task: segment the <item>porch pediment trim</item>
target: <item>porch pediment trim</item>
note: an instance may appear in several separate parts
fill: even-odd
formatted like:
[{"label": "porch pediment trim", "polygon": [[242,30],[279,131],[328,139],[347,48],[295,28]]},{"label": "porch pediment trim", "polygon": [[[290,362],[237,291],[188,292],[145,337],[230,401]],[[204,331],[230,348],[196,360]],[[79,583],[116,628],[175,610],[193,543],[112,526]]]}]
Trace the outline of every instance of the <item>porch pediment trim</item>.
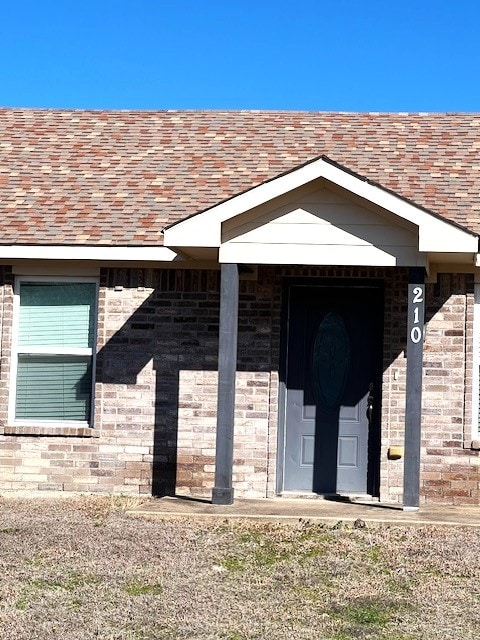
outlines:
[{"label": "porch pediment trim", "polygon": [[316,180],[323,178],[326,183],[344,190],[348,194],[362,200],[366,206],[373,205],[399,218],[399,225],[403,221],[415,225],[418,230],[418,253],[445,253],[470,254],[473,262],[478,250],[478,236],[467,229],[417,205],[402,197],[322,156],[275,178],[250,189],[212,207],[166,228],[164,232],[164,245],[173,249],[193,247],[218,248],[222,247],[222,225],[236,217],[275,200]]}]

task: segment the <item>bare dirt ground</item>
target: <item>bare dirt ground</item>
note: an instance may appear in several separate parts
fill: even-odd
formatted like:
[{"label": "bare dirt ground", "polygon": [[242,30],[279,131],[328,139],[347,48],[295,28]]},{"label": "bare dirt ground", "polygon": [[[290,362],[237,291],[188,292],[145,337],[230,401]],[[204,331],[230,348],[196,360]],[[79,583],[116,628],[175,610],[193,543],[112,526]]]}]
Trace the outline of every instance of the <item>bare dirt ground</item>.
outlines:
[{"label": "bare dirt ground", "polygon": [[128,499],[91,497],[25,500],[0,497],[0,640],[93,640],[177,640],[324,639],[328,640],[371,639],[405,640],[410,639],[480,639],[480,531],[452,528],[363,527],[315,525],[300,521],[297,525],[269,525],[240,522],[156,521],[125,515]]}]

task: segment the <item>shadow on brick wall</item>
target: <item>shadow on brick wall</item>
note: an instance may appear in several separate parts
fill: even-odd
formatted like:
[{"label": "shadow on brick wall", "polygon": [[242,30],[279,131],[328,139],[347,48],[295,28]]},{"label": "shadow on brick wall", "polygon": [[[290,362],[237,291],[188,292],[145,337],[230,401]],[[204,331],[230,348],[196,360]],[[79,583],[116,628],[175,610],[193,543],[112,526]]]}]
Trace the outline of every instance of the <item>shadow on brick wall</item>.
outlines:
[{"label": "shadow on brick wall", "polygon": [[[174,495],[176,486],[180,380],[181,371],[217,371],[219,311],[219,272],[211,270],[196,271],[184,270],[131,270],[110,269],[103,271],[102,284],[110,290],[106,313],[106,326],[118,309],[121,314],[130,303],[133,311],[130,317],[108,340],[97,355],[96,382],[114,385],[136,385],[140,373],[151,360],[155,374],[155,387],[153,395],[150,388],[146,390],[147,403],[154,395],[154,428],[152,493],[157,496]],[[240,313],[238,348],[238,371],[269,371],[271,366],[271,292],[268,288],[259,296],[255,291],[256,283],[242,281],[239,301]],[[140,288],[153,291],[137,308],[130,294]],[[192,490],[195,490],[195,464],[192,464],[194,474]],[[212,415],[212,429],[216,427],[216,417]],[[192,404],[197,404],[200,398],[192,398]],[[186,470],[188,462],[181,467]]]},{"label": "shadow on brick wall", "polygon": [[96,378],[97,382],[115,385],[136,385],[140,372],[152,361],[155,378],[155,389],[145,389],[146,402],[150,411],[152,401],[154,406],[154,424],[152,482],[152,494],[156,496],[174,495],[176,486],[179,398],[179,375],[181,370],[195,369],[216,370],[218,335],[218,274],[213,271],[196,272],[161,270],[122,270],[108,269],[103,275],[103,283],[112,290],[109,301],[114,303],[110,309],[107,301],[106,318],[116,310],[114,305],[120,301],[123,308],[130,303],[130,292],[153,288],[153,292],[137,307],[119,330],[110,338],[98,353]]},{"label": "shadow on brick wall", "polygon": [[[155,374],[155,388],[146,390],[147,402],[154,403],[152,494],[156,496],[174,495],[176,488],[179,408],[179,379],[181,371],[216,371],[218,350],[219,272],[213,270],[107,269],[102,272],[102,285],[109,289],[109,303],[115,303],[106,309],[107,327],[109,318],[114,316],[116,302],[122,306],[122,311],[131,304],[133,311],[130,317],[108,340],[98,353],[96,382],[114,385],[137,385],[138,376],[151,360]],[[255,282],[241,281],[239,312],[238,370],[254,372],[278,370],[281,319],[281,278],[275,278],[271,276]],[[407,332],[403,320],[406,316],[406,280],[397,290],[404,291],[405,297],[390,308],[385,307],[385,322],[391,322],[384,344],[384,368],[389,365],[406,344],[402,336]],[[429,298],[427,321],[441,308],[453,287],[464,290],[465,282],[445,283],[443,278]],[[130,296],[133,291],[153,290],[137,308]],[[387,320],[387,313],[391,313],[394,306],[394,315]],[[372,483],[378,485],[378,473]],[[212,428],[217,420],[212,416]]]}]

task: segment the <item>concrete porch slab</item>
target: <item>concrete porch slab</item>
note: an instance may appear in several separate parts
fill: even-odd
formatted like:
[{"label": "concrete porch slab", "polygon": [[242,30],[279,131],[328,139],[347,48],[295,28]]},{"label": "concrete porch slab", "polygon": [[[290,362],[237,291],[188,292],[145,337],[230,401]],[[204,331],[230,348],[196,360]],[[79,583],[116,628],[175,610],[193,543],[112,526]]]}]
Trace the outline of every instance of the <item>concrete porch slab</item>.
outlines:
[{"label": "concrete porch slab", "polygon": [[441,525],[446,526],[480,527],[480,506],[463,506],[421,505],[419,512],[403,511],[401,505],[379,503],[368,501],[353,501],[330,499],[287,499],[283,498],[265,499],[236,499],[233,505],[214,505],[207,499],[177,496],[156,499],[128,510],[129,514],[158,519],[184,518],[203,519],[243,519],[255,521],[276,523],[285,522],[293,523],[303,520],[319,523],[334,524],[338,522],[353,523],[358,520],[362,520],[366,523],[405,526]]}]

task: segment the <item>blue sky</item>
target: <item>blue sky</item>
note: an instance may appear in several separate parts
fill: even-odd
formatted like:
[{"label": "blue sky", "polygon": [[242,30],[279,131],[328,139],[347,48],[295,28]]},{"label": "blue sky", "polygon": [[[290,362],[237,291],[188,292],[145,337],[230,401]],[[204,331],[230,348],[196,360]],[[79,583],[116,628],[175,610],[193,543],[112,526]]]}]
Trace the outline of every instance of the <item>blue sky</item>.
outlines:
[{"label": "blue sky", "polygon": [[364,111],[480,111],[480,3],[476,0],[403,0],[159,0],[4,0],[0,14],[0,106],[74,108],[158,109],[290,109]]}]

